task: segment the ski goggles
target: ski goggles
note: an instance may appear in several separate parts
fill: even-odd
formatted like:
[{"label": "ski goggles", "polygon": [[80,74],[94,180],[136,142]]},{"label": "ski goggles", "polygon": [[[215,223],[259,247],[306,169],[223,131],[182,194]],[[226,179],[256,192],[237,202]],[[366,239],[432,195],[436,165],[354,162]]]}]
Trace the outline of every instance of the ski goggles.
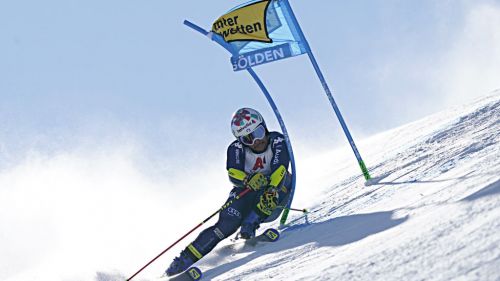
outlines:
[{"label": "ski goggles", "polygon": [[237,139],[244,144],[250,146],[254,144],[256,140],[260,140],[264,138],[266,134],[266,130],[263,125],[259,125],[253,132],[247,135],[238,137],[240,138]]}]

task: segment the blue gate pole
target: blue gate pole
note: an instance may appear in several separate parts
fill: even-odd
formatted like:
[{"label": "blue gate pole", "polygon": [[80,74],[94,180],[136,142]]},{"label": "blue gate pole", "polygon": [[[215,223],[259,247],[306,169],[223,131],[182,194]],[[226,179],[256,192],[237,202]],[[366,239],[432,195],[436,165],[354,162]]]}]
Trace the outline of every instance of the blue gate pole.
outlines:
[{"label": "blue gate pole", "polygon": [[[294,156],[289,136],[286,127],[279,111],[275,103],[272,98],[267,89],[258,76],[251,67],[246,69],[253,78],[258,85],[271,106],[276,117],[277,118],[282,131],[285,138],[285,142],[288,150],[291,163],[292,181],[291,192],[289,200],[280,220],[280,225],[285,225],[290,209],[291,204],[293,200],[296,182],[296,170]],[[186,20],[185,19],[184,24],[193,29],[206,36],[210,33],[206,31],[202,28]],[[230,52],[232,51],[230,45],[216,36],[217,37],[211,37],[212,40],[216,42]]]},{"label": "blue gate pole", "polygon": [[322,73],[309,45],[292,9],[288,1],[289,0],[284,0],[289,8],[291,18],[300,36],[305,44],[306,49],[310,60],[322,85],[324,90],[337,117],[345,134],[354,153],[365,179],[365,180],[369,180],[371,177],[365,164],[360,154],[350,133],[345,122],[341,113],[333,97],[329,87]]}]

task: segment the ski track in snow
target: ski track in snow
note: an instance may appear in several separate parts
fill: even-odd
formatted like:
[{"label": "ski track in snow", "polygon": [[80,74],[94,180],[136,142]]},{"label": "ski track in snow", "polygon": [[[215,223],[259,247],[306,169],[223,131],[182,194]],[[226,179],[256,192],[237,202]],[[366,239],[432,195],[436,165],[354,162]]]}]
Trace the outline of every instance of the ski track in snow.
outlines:
[{"label": "ski track in snow", "polygon": [[452,280],[500,280],[500,144],[500,91],[473,104],[437,114],[367,140],[367,147],[383,148],[372,153],[365,161],[373,165],[370,172],[375,179],[367,186],[357,170],[334,161],[323,164],[332,167],[331,178],[338,180],[335,175],[352,175],[325,189],[323,197],[311,210],[308,225],[300,218],[282,233],[282,239],[275,243],[250,248],[225,241],[197,265],[203,270],[207,280]]}]

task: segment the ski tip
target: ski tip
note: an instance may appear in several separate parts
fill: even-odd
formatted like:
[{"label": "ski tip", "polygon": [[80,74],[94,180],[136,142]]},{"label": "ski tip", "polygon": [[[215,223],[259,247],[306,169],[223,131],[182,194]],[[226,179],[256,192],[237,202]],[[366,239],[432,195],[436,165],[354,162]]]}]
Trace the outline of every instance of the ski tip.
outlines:
[{"label": "ski tip", "polygon": [[270,229],[266,229],[263,234],[269,242],[274,242],[278,240],[280,236],[280,235],[279,231],[273,228],[268,228]]},{"label": "ski tip", "polygon": [[197,267],[191,267],[186,271],[189,276],[192,280],[196,281],[201,279],[203,275],[202,271]]},{"label": "ski tip", "polygon": [[167,276],[166,274],[159,280],[178,281],[197,281],[201,279],[203,275],[201,270],[197,267],[191,267],[178,274],[171,276]]}]

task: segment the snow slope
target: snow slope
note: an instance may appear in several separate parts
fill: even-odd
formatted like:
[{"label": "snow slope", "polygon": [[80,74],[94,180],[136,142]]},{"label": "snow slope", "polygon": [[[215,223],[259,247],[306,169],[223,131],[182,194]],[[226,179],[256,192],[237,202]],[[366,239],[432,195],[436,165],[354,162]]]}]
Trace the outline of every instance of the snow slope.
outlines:
[{"label": "snow slope", "polygon": [[282,232],[283,238],[275,243],[249,248],[225,240],[197,265],[204,271],[206,280],[461,280],[500,280],[500,90],[472,104],[430,116],[424,119],[375,136],[358,144],[375,180],[368,186],[364,182],[349,150],[335,151],[315,159],[317,177],[308,178],[308,183],[299,183],[297,188],[322,188],[318,201],[311,205],[308,224],[297,214],[293,214],[291,226]]}]

